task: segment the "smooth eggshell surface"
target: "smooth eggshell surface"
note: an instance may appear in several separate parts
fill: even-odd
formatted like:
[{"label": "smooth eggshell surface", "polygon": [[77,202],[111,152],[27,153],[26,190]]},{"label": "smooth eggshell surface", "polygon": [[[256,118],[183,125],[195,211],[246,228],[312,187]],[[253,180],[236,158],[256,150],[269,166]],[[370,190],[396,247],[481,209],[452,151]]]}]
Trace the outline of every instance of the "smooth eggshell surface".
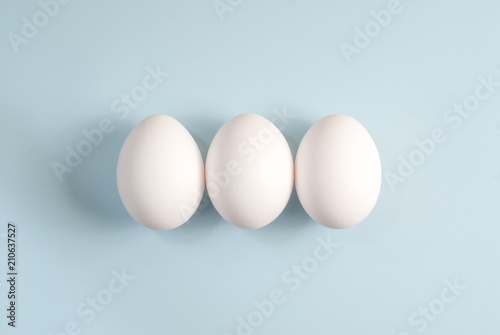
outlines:
[{"label": "smooth eggshell surface", "polygon": [[152,229],[164,230],[176,228],[187,221],[195,212],[201,200],[204,188],[204,167],[202,157],[198,147],[190,133],[175,119],[166,115],[153,115],[141,121],[130,133],[124,143],[119,156],[117,167],[117,181],[118,189],[122,202],[129,213],[136,221]]},{"label": "smooth eggshell surface", "polygon": [[373,209],[379,196],[381,184],[381,164],[376,146],[367,130],[357,121],[349,116],[337,114],[325,117],[312,126],[305,135],[299,146],[295,163],[296,175],[295,180],[298,197],[305,211],[316,221],[330,228],[347,228],[356,225],[365,219]]},{"label": "smooth eggshell surface", "polygon": [[206,171],[207,191],[215,208],[225,220],[239,227],[253,229],[262,227],[274,221],[284,209],[290,197],[293,187],[293,158],[287,141],[275,125],[265,118],[256,114],[242,114],[230,120],[220,128],[210,145],[206,161]]}]

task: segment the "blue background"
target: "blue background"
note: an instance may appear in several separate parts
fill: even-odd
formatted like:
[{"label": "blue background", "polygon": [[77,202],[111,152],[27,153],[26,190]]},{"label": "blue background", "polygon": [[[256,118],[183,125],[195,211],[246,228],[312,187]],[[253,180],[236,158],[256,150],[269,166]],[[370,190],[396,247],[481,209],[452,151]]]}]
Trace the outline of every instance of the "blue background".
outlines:
[{"label": "blue background", "polygon": [[[18,328],[12,329],[6,325],[5,236],[0,235],[0,333],[5,334],[57,334],[71,321],[77,322],[81,334],[237,334],[238,317],[245,319],[256,309],[253,302],[268,299],[273,289],[281,290],[287,299],[252,332],[258,334],[500,334],[499,208],[500,166],[500,87],[455,131],[443,118],[445,111],[474,93],[480,76],[500,79],[500,6],[497,0],[459,1],[401,0],[402,11],[348,63],[340,48],[342,42],[353,44],[356,27],[363,29],[373,18],[369,11],[386,9],[389,1],[263,0],[243,1],[220,19],[211,0],[167,1],[74,1],[59,7],[59,12],[15,53],[7,34],[21,34],[24,16],[31,18],[41,7],[36,1],[3,1],[0,5],[0,234],[5,234],[8,220],[19,223]],[[368,128],[379,148],[384,174],[397,172],[400,155],[407,158],[417,147],[414,141],[430,137],[434,128],[442,128],[448,138],[403,182],[392,189],[384,178],[379,202],[365,223],[348,230],[330,230],[312,221],[301,208],[295,193],[283,214],[272,224],[258,231],[246,231],[225,223],[210,204],[187,224],[173,231],[155,232],[135,223],[121,205],[115,185],[115,167],[121,144],[134,125],[151,114],[162,113],[176,117],[195,137],[204,156],[212,138],[222,124],[239,113],[257,113],[270,118],[283,108],[295,116],[283,130],[294,154],[304,133],[315,122],[327,114],[342,113],[356,118]],[[67,145],[73,148],[84,138],[82,131],[93,129],[108,116],[116,128],[60,183],[50,165],[55,161],[64,163]],[[124,121],[110,109],[113,101],[142,83],[148,66],[170,74]],[[89,323],[76,313],[76,307],[108,286],[114,268],[136,277]],[[288,269],[312,256],[319,239],[333,238],[340,246],[294,291],[281,279]],[[467,287],[425,330],[410,323],[409,317],[439,298],[447,279]]]}]

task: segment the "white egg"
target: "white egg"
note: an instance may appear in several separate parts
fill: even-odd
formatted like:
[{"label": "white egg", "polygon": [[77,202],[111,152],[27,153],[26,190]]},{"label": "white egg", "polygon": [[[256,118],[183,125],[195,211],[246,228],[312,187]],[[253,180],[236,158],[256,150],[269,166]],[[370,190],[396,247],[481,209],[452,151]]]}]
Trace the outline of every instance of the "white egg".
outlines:
[{"label": "white egg", "polygon": [[365,219],[375,206],[379,195],[381,184],[381,165],[379,155],[375,144],[367,130],[357,120],[345,115],[330,115],[320,120],[309,129],[300,143],[296,157],[295,166],[295,180],[298,197],[305,211],[316,221],[330,228],[347,228],[356,225]]},{"label": "white egg", "polygon": [[138,222],[152,229],[164,230],[176,228],[186,222],[195,212],[201,200],[204,188],[204,168],[202,156],[196,143],[188,131],[175,119],[166,115],[153,115],[141,121],[130,133],[124,143],[119,156],[117,167],[117,184],[120,197],[129,214]]},{"label": "white egg", "polygon": [[284,209],[290,197],[293,187],[293,178],[294,170],[292,154],[285,138],[274,124],[262,116],[255,114],[242,114],[232,119],[222,126],[215,136],[209,148],[206,161],[206,171],[207,191],[215,208],[225,220],[242,228],[254,229],[262,227],[274,221]]}]

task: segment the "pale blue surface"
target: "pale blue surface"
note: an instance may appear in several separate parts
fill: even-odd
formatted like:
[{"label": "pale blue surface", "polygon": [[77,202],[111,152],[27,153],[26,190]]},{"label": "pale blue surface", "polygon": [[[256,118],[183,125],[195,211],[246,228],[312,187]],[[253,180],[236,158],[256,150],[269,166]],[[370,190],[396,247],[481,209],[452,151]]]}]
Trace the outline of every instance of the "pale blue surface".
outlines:
[{"label": "pale blue surface", "polygon": [[[19,295],[18,328],[6,327],[5,240],[0,240],[0,334],[57,334],[69,321],[76,321],[82,334],[104,335],[119,334],[235,334],[239,316],[245,318],[255,310],[253,301],[267,299],[275,288],[284,292],[286,300],[253,334],[400,334],[419,334],[420,327],[409,324],[410,315],[440,296],[444,280],[457,280],[468,288],[425,330],[425,334],[500,334],[500,205],[500,87],[455,131],[442,118],[444,112],[475,92],[479,77],[491,74],[500,81],[500,6],[498,1],[402,1],[403,11],[348,64],[338,45],[353,41],[355,27],[363,27],[371,20],[370,11],[386,8],[389,1],[244,1],[220,20],[211,0],[167,1],[74,1],[64,6],[37,35],[15,53],[6,34],[21,33],[23,15],[30,17],[41,8],[36,1],[3,1],[0,5],[0,175],[0,234],[4,234],[7,221],[19,222]],[[365,125],[378,145],[385,173],[396,172],[399,154],[407,157],[416,147],[414,140],[430,136],[433,128],[443,128],[448,138],[404,184],[398,184],[393,193],[385,179],[377,207],[364,223],[350,230],[338,231],[326,229],[308,218],[295,196],[278,220],[264,229],[246,232],[223,221],[210,205],[186,225],[171,232],[154,232],[134,223],[120,204],[115,184],[115,166],[120,146],[130,129],[145,117],[155,113],[168,113],[184,124],[196,138],[204,155],[215,132],[226,121],[239,113],[254,112],[272,119],[274,110],[286,108],[297,117],[282,130],[294,151],[309,126],[328,113],[350,114]],[[60,184],[51,168],[52,161],[64,162],[67,146],[75,147],[83,138],[82,130],[94,128],[102,118],[110,117],[117,128]],[[148,67],[158,66],[171,74],[123,121],[109,109],[114,100],[141,83]],[[90,323],[76,313],[77,306],[106,287],[113,269],[123,269],[136,278]],[[318,245],[316,239],[330,236],[341,245],[295,292],[281,278],[292,265],[303,263]]]}]

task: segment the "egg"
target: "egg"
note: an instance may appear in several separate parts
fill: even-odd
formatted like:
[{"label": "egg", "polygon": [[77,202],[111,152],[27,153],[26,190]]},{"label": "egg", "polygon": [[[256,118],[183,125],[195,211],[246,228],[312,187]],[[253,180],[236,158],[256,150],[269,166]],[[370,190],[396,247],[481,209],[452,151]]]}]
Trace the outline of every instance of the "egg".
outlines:
[{"label": "egg", "polygon": [[175,119],[166,115],[153,115],[144,119],[130,132],[123,145],[118,159],[116,176],[119,194],[124,206],[130,215],[138,222],[152,229],[165,230],[176,228],[186,222],[195,213],[202,198],[205,183],[204,176],[204,165],[200,151],[195,141],[188,131]]},{"label": "egg", "polygon": [[206,159],[206,185],[209,196],[215,208],[225,220],[241,228],[254,229],[263,227],[275,220],[284,209],[288,202],[293,188],[294,172],[293,158],[286,139],[274,124],[262,116],[255,114],[241,114],[230,120],[221,127],[211,142]]},{"label": "egg", "polygon": [[379,156],[375,143],[366,129],[357,121],[349,116],[337,114],[325,117],[317,122],[307,131],[300,144],[296,155],[295,166],[295,181],[298,198],[303,207],[311,218],[323,225],[332,228],[347,228],[357,225],[367,217],[374,207],[379,195],[381,184],[381,165]]}]

